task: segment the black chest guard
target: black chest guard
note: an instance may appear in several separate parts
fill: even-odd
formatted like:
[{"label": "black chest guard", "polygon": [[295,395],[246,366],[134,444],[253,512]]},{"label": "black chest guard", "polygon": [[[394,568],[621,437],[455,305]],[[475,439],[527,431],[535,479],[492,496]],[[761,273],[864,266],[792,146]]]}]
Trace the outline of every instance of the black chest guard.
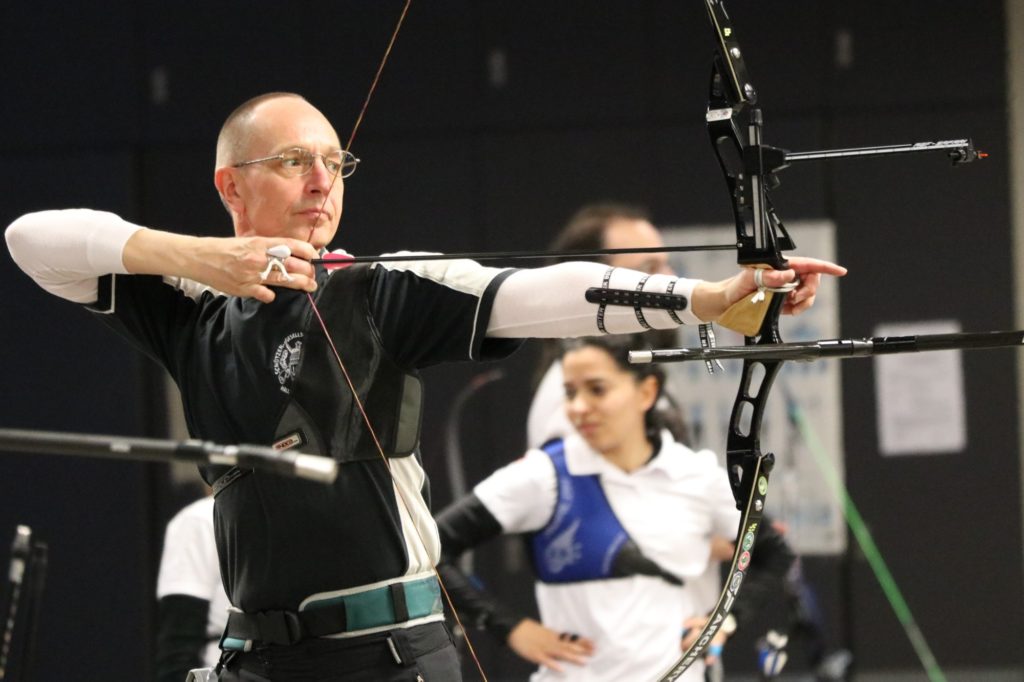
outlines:
[{"label": "black chest guard", "polygon": [[[351,379],[352,385],[368,415],[386,457],[398,457],[410,455],[418,444],[421,420],[422,384],[418,373],[398,366],[385,351],[371,315],[368,303],[373,271],[369,266],[357,265],[336,271],[328,277],[318,276],[321,285],[317,299],[317,306]],[[329,456],[340,462],[380,458],[378,450],[328,340],[312,311],[307,322],[299,367],[291,388],[291,394],[275,431],[275,447],[299,447],[308,453]]]}]

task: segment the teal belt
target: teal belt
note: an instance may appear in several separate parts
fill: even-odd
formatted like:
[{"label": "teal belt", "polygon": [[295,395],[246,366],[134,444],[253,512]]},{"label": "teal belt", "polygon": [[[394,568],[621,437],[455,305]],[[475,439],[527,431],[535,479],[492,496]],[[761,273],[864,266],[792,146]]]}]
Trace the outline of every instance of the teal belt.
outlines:
[{"label": "teal belt", "polygon": [[393,583],[358,592],[319,599],[306,604],[302,611],[231,612],[220,647],[226,650],[248,650],[254,643],[265,644],[290,645],[311,637],[318,637],[385,627],[443,612],[439,585],[435,575],[420,579]]},{"label": "teal belt", "polygon": [[310,612],[337,607],[343,603],[347,619],[347,630],[351,631],[369,629],[403,622],[443,612],[439,585],[435,575],[413,581],[398,582],[361,592],[317,600],[307,604],[301,613]]}]

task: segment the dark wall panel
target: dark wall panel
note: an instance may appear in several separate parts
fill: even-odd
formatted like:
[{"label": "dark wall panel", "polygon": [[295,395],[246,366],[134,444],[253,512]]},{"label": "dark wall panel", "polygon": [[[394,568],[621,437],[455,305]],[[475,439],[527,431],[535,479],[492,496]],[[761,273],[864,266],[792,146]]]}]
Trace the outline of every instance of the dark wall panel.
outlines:
[{"label": "dark wall panel", "polygon": [[135,4],[127,0],[113,0],[105,4],[104,17],[118,20],[100,20],[94,6],[89,3],[13,0],[0,6],[0,81],[3,85],[4,104],[0,109],[0,149],[29,150],[52,145],[101,147],[120,144],[137,136],[140,93],[135,26],[138,16]]},{"label": "dark wall panel", "polygon": [[345,181],[345,210],[339,230],[332,246],[363,254],[409,250],[454,252],[484,248],[478,225],[480,184],[477,144],[474,139],[456,135],[432,133],[394,138],[367,133],[361,141],[359,151],[361,163],[356,174]]},{"label": "dark wall panel", "polygon": [[[477,4],[469,0],[450,0],[438,3],[412,3],[366,113],[364,134],[407,134],[411,131],[450,130],[467,131],[477,124],[481,84],[486,75],[486,60],[480,33]],[[335,76],[321,76],[328,93],[348,106],[362,104],[404,3],[399,1],[366,3],[356,1],[335,9],[338,23],[343,26],[355,18],[363,28],[358,35],[346,36],[343,42],[351,42],[366,53],[358,60],[340,60]],[[336,120],[340,134],[347,139],[355,122],[354,115]],[[339,89],[339,78],[349,82]]]},{"label": "dark wall panel", "polygon": [[684,123],[654,130],[649,135],[651,209],[656,223],[668,225],[705,224],[729,224],[733,221],[730,195],[711,145],[703,119],[703,113],[706,103],[696,92],[691,92],[691,98],[696,106]]},{"label": "dark wall panel", "polygon": [[[978,665],[981,656],[958,645],[959,635],[944,625],[952,620],[968,630],[985,627],[993,612],[1006,613],[1007,629],[1021,630],[1023,614],[1009,604],[1021,604],[1019,566],[1003,559],[1020,555],[1019,459],[1015,455],[1017,438],[1015,354],[1009,351],[963,354],[968,443],[965,452],[921,457],[884,457],[879,454],[873,374],[867,366],[843,368],[848,483],[917,619],[943,665]],[[1000,292],[1012,291],[1004,159],[998,157],[966,167],[953,168],[940,156],[835,165],[831,171],[842,261],[857,274],[842,285],[844,334],[871,335],[875,323],[955,318],[968,331],[1012,328],[1012,302]],[[1002,112],[980,108],[955,112],[837,116],[834,134],[861,144],[872,138],[881,142],[970,136],[999,150],[1006,135]],[[862,557],[855,555],[850,586],[853,643],[872,667],[913,667],[916,659]],[[987,642],[984,657],[993,663],[1017,664],[1018,655]]]},{"label": "dark wall panel", "polygon": [[854,3],[823,3],[831,23],[831,35],[840,36],[836,51],[842,54],[826,90],[830,102],[839,109],[889,111],[897,107],[921,111],[935,105],[956,106],[984,101],[990,106],[998,106],[1004,95],[1004,68],[1003,3],[999,0],[956,0],[939,3],[893,3],[882,0]]},{"label": "dark wall panel", "polygon": [[590,124],[635,120],[643,115],[649,89],[639,76],[648,65],[645,10],[625,3],[604,3],[597,5],[580,0],[555,3],[532,0],[527,2],[507,1],[489,3],[478,10],[482,40],[489,57],[504,61],[504,79],[491,77],[483,94],[481,119],[486,124],[519,129],[541,125],[576,128]]},{"label": "dark wall panel", "polygon": [[214,144],[210,140],[202,143],[147,145],[142,157],[139,175],[140,217],[146,226],[188,234],[212,236],[232,236],[231,217],[221,203],[214,184]]},{"label": "dark wall panel", "polygon": [[[37,537],[49,544],[49,572],[39,620],[38,652],[34,680],[102,679],[115,669],[123,679],[144,679],[148,676],[153,569],[147,548],[153,540],[150,523],[149,473],[145,465],[77,458],[2,452],[0,458],[0,551],[5,567],[9,544],[17,524],[31,525]],[[43,292],[13,264],[5,248],[0,256],[0,285],[4,291],[5,332],[0,335],[0,351],[8,360],[1,385],[5,397],[0,404],[0,427],[130,435],[146,434],[152,411],[152,367],[83,310]],[[90,205],[131,215],[134,162],[128,153],[84,155],[52,154],[5,156],[0,163],[0,186],[5,187],[0,220],[5,225],[22,212],[43,207]]]},{"label": "dark wall panel", "polygon": [[486,245],[493,249],[545,247],[573,212],[583,204],[597,201],[612,200],[649,204],[652,198],[651,137],[644,131],[631,128],[597,129],[492,135],[483,139],[481,145],[481,196]]},{"label": "dark wall panel", "polygon": [[146,138],[154,141],[202,141],[212,148],[221,124],[231,111],[249,97],[275,90],[307,90],[310,79],[302,77],[315,64],[317,69],[326,68],[342,56],[354,58],[358,51],[324,31],[313,31],[307,3],[249,3],[233,1],[221,3],[190,2],[182,4],[145,3],[140,34],[144,46],[142,67],[147,81],[147,104],[144,121]]},{"label": "dark wall panel", "polygon": [[[148,139],[213,141],[226,115],[247,98],[269,91],[298,91],[323,110],[335,123],[344,144],[348,139],[405,3],[394,0],[370,3],[353,0],[330,2],[256,3],[234,0],[218,3],[148,3],[141,32],[148,90],[145,129]],[[384,130],[466,126],[478,62],[475,58],[475,40],[466,3],[412,6],[373,97],[366,117],[367,129]]]}]

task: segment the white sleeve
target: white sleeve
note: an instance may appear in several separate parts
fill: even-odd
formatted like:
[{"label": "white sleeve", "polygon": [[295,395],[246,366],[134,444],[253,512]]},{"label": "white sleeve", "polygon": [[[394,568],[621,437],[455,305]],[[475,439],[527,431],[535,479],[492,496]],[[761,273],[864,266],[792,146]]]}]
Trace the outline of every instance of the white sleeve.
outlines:
[{"label": "white sleeve", "polygon": [[[691,300],[694,287],[700,281],[658,274],[650,275],[642,272],[595,263],[570,262],[542,268],[519,270],[508,277],[497,290],[486,335],[497,338],[560,338],[601,334],[598,324],[599,305],[585,301],[585,291],[592,287],[682,295]],[[634,307],[607,305],[602,316],[606,333],[619,334],[646,331]],[[692,305],[675,313],[676,320],[668,310],[642,308],[642,316],[652,329],[668,329],[683,324],[698,324],[702,321],[692,313]],[[610,269],[612,273],[606,284],[605,278]]]},{"label": "white sleeve", "polygon": [[97,278],[110,273],[123,274],[127,273],[122,261],[122,253],[127,240],[142,227],[128,222],[111,213],[85,209],[47,210],[24,215],[13,222],[4,233],[12,258],[20,268],[48,292],[77,303],[93,303],[97,297]]},{"label": "white sleeve", "polygon": [[476,485],[473,492],[507,533],[521,533],[535,531],[545,526],[553,513],[557,500],[557,479],[553,464],[546,454],[538,450],[530,450],[524,457],[498,470]]},{"label": "white sleeve", "polygon": [[214,533],[212,500],[204,500],[186,507],[168,523],[157,583],[157,599],[174,594],[190,596],[212,602],[223,592],[220,576]]}]

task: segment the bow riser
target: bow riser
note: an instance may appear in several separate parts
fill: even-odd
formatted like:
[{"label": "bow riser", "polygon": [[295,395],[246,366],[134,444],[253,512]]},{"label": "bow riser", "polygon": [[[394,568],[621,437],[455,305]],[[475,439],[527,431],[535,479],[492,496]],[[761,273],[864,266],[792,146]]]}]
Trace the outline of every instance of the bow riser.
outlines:
[{"label": "bow riser", "polygon": [[[779,360],[744,360],[740,384],[730,417],[727,444],[727,469],[737,508],[741,509],[750,496],[753,479],[749,474],[756,462],[762,458],[773,460],[773,454],[762,455],[760,448],[760,433],[769,393],[784,362]],[[770,303],[758,336],[746,338],[747,346],[765,346],[782,343],[777,323],[784,300],[784,296],[775,296]]]},{"label": "bow riser", "polygon": [[743,109],[732,105],[727,98],[726,80],[723,74],[723,59],[717,57],[712,72],[708,108],[706,117],[708,134],[731,196],[737,234],[738,262],[742,265],[769,265],[777,269],[785,269],[786,263],[780,252],[796,248],[776,213],[767,192],[778,183],[775,176],[764,171],[765,162],[761,136],[763,120],[759,109],[750,109],[750,121],[745,126],[736,121]]}]

